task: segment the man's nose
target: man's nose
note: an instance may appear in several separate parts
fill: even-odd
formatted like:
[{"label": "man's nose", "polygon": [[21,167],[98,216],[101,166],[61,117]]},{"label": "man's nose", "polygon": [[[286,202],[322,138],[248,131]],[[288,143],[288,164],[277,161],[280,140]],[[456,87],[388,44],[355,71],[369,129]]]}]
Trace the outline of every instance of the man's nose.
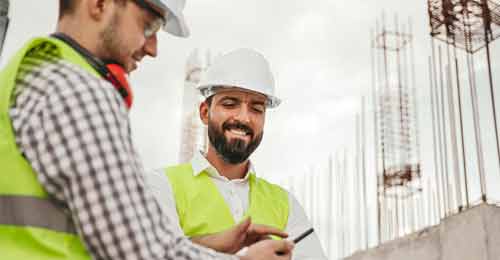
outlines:
[{"label": "man's nose", "polygon": [[158,35],[154,34],[147,38],[146,39],[144,46],[144,50],[146,54],[152,57],[156,57],[157,55],[157,36]]},{"label": "man's nose", "polygon": [[235,119],[241,122],[241,123],[248,124],[250,121],[250,113],[249,109],[247,105],[242,105],[235,116]]}]

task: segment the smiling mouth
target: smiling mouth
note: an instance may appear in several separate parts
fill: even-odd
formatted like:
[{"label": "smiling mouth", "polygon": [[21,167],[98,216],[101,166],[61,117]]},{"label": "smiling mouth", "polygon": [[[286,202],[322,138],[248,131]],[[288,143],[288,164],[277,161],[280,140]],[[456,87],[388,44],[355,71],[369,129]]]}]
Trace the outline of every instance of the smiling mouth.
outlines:
[{"label": "smiling mouth", "polygon": [[232,123],[227,122],[223,123],[222,128],[226,135],[230,135],[228,136],[234,138],[242,139],[246,141],[250,141],[252,138],[254,134],[253,130],[248,126],[244,124],[238,122]]},{"label": "smiling mouth", "polygon": [[228,131],[233,134],[239,136],[246,137],[244,136],[250,135],[250,134],[243,130],[239,129],[229,129]]}]

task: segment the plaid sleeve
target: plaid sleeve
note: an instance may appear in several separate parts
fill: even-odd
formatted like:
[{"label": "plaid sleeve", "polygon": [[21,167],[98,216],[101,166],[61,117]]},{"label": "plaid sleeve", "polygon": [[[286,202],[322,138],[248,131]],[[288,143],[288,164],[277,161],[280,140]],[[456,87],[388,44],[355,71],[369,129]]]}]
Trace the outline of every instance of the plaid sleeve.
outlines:
[{"label": "plaid sleeve", "polygon": [[188,239],[174,235],[169,219],[163,213],[151,193],[146,187],[143,177],[143,168],[132,144],[127,111],[120,97],[109,83],[90,74],[75,66],[62,61],[58,61],[34,68],[17,80],[16,88],[21,89],[10,112],[18,145],[38,175],[39,180],[48,193],[70,211],[78,232],[94,259],[235,259],[234,256],[224,255],[193,244]]}]

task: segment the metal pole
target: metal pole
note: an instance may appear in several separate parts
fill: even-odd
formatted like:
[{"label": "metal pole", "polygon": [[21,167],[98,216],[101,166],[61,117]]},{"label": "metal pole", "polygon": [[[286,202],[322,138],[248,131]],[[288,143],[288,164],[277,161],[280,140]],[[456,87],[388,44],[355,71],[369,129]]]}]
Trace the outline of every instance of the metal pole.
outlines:
[{"label": "metal pole", "polygon": [[441,114],[442,126],[444,158],[445,159],[444,163],[445,167],[445,175],[443,175],[444,183],[444,190],[446,194],[446,214],[448,214],[451,207],[451,195],[449,190],[450,188],[449,182],[449,178],[448,159],[448,145],[447,138],[448,140],[447,131],[446,116],[444,102],[445,97],[444,96],[444,78],[442,62],[442,55],[441,46],[438,46],[438,54],[440,81],[439,87],[440,89],[440,94],[438,94],[438,99],[439,105],[441,109]]},{"label": "metal pole", "polygon": [[331,246],[333,233],[332,235],[332,225],[333,215],[332,211],[333,195],[333,189],[330,187],[333,187],[333,162],[331,153],[328,159],[328,179],[327,183],[328,197],[329,199],[326,201],[327,205],[327,238],[327,249],[328,255],[330,259],[333,258],[332,248]]},{"label": "metal pole", "polygon": [[337,234],[337,258],[340,258],[344,256],[343,249],[343,230],[344,226],[342,220],[343,222],[343,217],[342,194],[342,186],[343,186],[341,178],[341,173],[339,155],[338,150],[335,155],[335,168],[336,176],[335,174],[337,197],[336,212]]},{"label": "metal pole", "polygon": [[425,197],[423,197],[423,201],[425,210],[425,214],[424,227],[431,226],[432,221],[433,217],[433,207],[431,198],[432,194],[430,190],[430,179],[428,178],[424,184],[423,187],[423,194],[425,194]]},{"label": "metal pole", "polygon": [[[396,48],[396,64],[397,88],[398,98],[397,102],[398,106],[399,122],[399,140],[397,148],[393,150],[393,155],[397,163],[396,171],[400,170],[402,172],[404,169],[404,153],[401,149],[402,142],[403,122],[402,114],[403,114],[402,108],[403,106],[402,102],[401,83],[400,58],[400,53],[398,48]],[[403,196],[399,197],[400,189],[396,188],[396,221],[397,228],[396,233],[396,237],[400,237],[402,233],[404,236],[404,227],[405,223],[403,203]],[[399,46],[400,42],[397,14],[394,18],[395,25],[396,41],[396,46]],[[391,143],[395,145],[395,141]]]},{"label": "metal pole", "polygon": [[488,71],[488,75],[490,90],[491,103],[492,107],[494,126],[495,132],[496,144],[499,168],[500,168],[500,149],[498,129],[496,109],[495,95],[492,76],[491,62],[490,59],[489,37],[492,37],[491,27],[491,20],[485,18],[490,16],[490,11],[488,6],[488,2],[486,0],[482,0],[483,8],[483,17],[484,33],[486,45],[485,44],[486,50],[487,63]]},{"label": "metal pole", "polygon": [[[379,185],[380,185],[378,176],[379,168],[379,163],[378,146],[379,142],[378,129],[377,113],[378,109],[377,96],[377,85],[376,83],[378,78],[376,73],[378,66],[376,68],[377,63],[375,57],[375,38],[373,30],[371,32],[372,43],[371,44],[371,53],[372,75],[372,95],[373,109],[374,139],[374,162],[376,182],[377,210],[377,244],[381,244],[381,235],[382,231],[381,226],[381,199],[379,191]],[[378,28],[378,22],[377,25]]]},{"label": "metal pole", "polygon": [[451,142],[452,146],[452,152],[454,175],[450,175],[455,179],[456,204],[456,208],[459,212],[462,204],[461,199],[460,176],[458,158],[458,152],[456,130],[455,111],[454,106],[455,108],[454,101],[454,95],[452,87],[452,78],[450,66],[450,61],[449,46],[447,46],[448,50],[447,53],[448,59],[448,63],[446,66],[447,84],[448,109],[450,121]]},{"label": "metal pole", "polygon": [[369,239],[368,218],[369,212],[367,204],[367,196],[366,173],[366,165],[365,161],[366,155],[366,141],[365,120],[366,116],[365,115],[365,98],[363,95],[362,100],[361,125],[362,136],[361,143],[361,152],[362,160],[361,158],[362,172],[362,179],[363,199],[364,219],[364,223],[363,225],[365,229],[364,232],[364,248],[367,249],[369,244]]},{"label": "metal pole", "polygon": [[440,189],[442,197],[443,212],[443,216],[446,217],[447,215],[447,193],[446,195],[444,176],[446,176],[445,166],[446,162],[446,158],[443,156],[444,152],[443,151],[442,139],[441,122],[442,124],[440,109],[441,111],[441,105],[439,101],[439,95],[437,79],[438,77],[436,66],[435,50],[434,45],[434,39],[431,39],[432,43],[433,74],[434,76],[433,92],[436,109],[437,138],[438,144],[439,154],[440,160],[439,158],[441,168],[439,177],[441,186]]},{"label": "metal pole", "polygon": [[[464,35],[466,39],[467,62],[469,75],[469,79],[471,95],[472,102],[473,118],[475,133],[477,155],[480,180],[481,196],[482,201],[486,203],[486,187],[485,185],[483,151],[482,147],[481,134],[479,114],[479,109],[478,105],[476,84],[474,60],[473,56],[470,52],[472,51],[472,46],[471,31],[470,24],[467,24],[464,28]],[[469,21],[469,15],[468,11],[464,8],[463,12],[464,12],[467,19]]]},{"label": "metal pole", "polygon": [[465,145],[464,138],[463,116],[462,109],[461,95],[462,95],[459,73],[458,58],[457,60],[456,47],[454,43],[454,51],[455,69],[456,81],[458,101],[459,113],[459,117],[461,138],[462,158],[464,174],[465,202],[465,207],[469,209],[468,181],[467,170],[467,163]]},{"label": "metal pole", "polygon": [[[383,87],[378,91],[382,92],[377,95],[377,87],[375,84],[373,89],[375,109],[374,115],[375,125],[375,139],[376,143],[375,147],[376,151],[375,165],[377,180],[377,197],[379,206],[377,215],[379,232],[378,239],[379,245],[382,241],[382,230],[385,230],[385,237],[387,237],[389,233],[387,228],[382,229],[382,213],[384,214],[385,226],[388,226],[388,221],[386,208],[386,204],[384,201],[385,197],[383,196],[385,192],[384,184],[385,162],[385,143],[384,138],[385,138],[384,105],[382,95],[387,84],[387,78],[383,76],[382,69],[386,67],[380,64],[383,60],[379,58],[380,54],[374,51],[374,55],[377,66],[378,82],[383,84]],[[379,137],[378,126],[378,117],[377,115],[379,107],[381,109],[380,120],[381,127],[380,128],[381,134]],[[376,23],[376,38],[380,34],[380,30],[378,20]],[[378,160],[382,161],[382,168],[379,173]],[[381,154],[380,160],[379,157],[379,150]],[[380,144],[380,150],[377,148]],[[379,102],[376,101],[378,97]]]},{"label": "metal pole", "polygon": [[481,194],[481,199],[483,202],[487,202],[486,191],[485,177],[484,166],[483,151],[481,137],[481,133],[479,113],[479,107],[477,97],[477,93],[475,75],[474,62],[472,54],[468,53],[467,56],[468,66],[471,84],[471,94],[473,113],[473,118],[475,129],[476,146],[477,152],[480,182]]},{"label": "metal pole", "polygon": [[[429,78],[430,82],[429,87],[430,87],[431,109],[432,119],[433,141],[433,147],[434,163],[435,171],[434,171],[436,187],[439,187],[439,182],[440,184],[439,178],[440,174],[438,164],[438,160],[437,155],[438,157],[437,145],[438,147],[437,138],[436,116],[434,97],[434,91],[435,85],[434,87],[435,76],[432,71],[433,63],[430,56],[428,60],[429,66]],[[437,213],[439,217],[443,216],[442,211],[441,194],[439,189],[436,189],[436,193],[438,197],[437,202],[437,206],[438,208]]]},{"label": "metal pole", "polygon": [[346,202],[346,198],[348,197],[347,191],[348,185],[348,170],[347,153],[345,149],[343,151],[343,165],[342,169],[343,175],[343,180],[344,196],[345,196],[343,200],[344,212],[344,224],[347,228],[347,232],[344,228],[344,241],[346,244],[346,248],[344,252],[345,256],[350,253],[351,246],[350,233],[350,226],[348,221],[351,217],[351,212],[348,208],[348,206]]},{"label": "metal pole", "polygon": [[[384,75],[385,77],[383,94],[383,101],[382,105],[383,109],[382,115],[383,119],[382,118],[383,123],[382,130],[382,141],[383,171],[385,177],[386,167],[385,163],[386,159],[385,150],[386,138],[391,135],[386,135],[385,131],[386,117],[391,115],[385,111],[387,105],[385,100],[387,95],[390,95],[389,86],[389,77],[388,64],[387,55],[386,36],[385,21],[385,17],[383,16],[382,34],[383,38],[383,47]],[[392,116],[389,124],[390,122],[392,126]],[[388,146],[391,147],[391,141]]]},{"label": "metal pole", "polygon": [[[418,181],[418,187],[423,187],[421,171],[420,150],[420,139],[419,116],[418,106],[417,102],[416,81],[415,74],[416,76],[415,67],[415,57],[413,31],[413,26],[411,18],[409,18],[408,22],[410,38],[409,43],[410,52],[411,76],[411,85],[412,97],[413,113],[415,141],[415,153],[416,173],[419,178]],[[419,213],[422,217],[417,218],[416,226],[420,226],[423,221],[424,208],[423,191],[422,193],[421,200]]]},{"label": "metal pole", "polygon": [[[446,70],[447,88],[445,89],[447,97],[448,103],[448,110],[450,121],[450,126],[452,150],[452,162],[454,173],[449,176],[455,180],[456,208],[459,213],[462,205],[461,198],[461,191],[459,165],[456,128],[455,111],[454,94],[452,86],[453,79],[451,69],[450,43],[448,41],[446,46],[447,64],[444,70]],[[451,39],[449,32],[447,29],[447,39]]]},{"label": "metal pole", "polygon": [[410,67],[410,64],[408,52],[410,52],[412,35],[409,31],[410,23],[406,26],[402,25],[402,29],[401,29],[404,45],[401,50],[402,52],[402,78],[404,93],[403,91],[404,103],[405,105],[403,110],[404,114],[405,124],[403,136],[404,143],[403,147],[406,154],[405,159],[405,165],[408,165],[409,174],[411,175],[411,179],[408,184],[408,189],[409,193],[406,199],[407,223],[407,232],[412,233],[416,228],[416,223],[417,219],[414,215],[418,213],[417,205],[417,197],[413,190],[414,187],[419,180],[413,169],[414,160],[413,149],[414,148],[411,137],[413,136],[411,130],[414,129],[413,124],[413,117],[410,117],[410,111],[414,112],[411,108],[414,106],[413,99],[411,99],[410,90],[412,89],[412,85],[410,85],[408,68]]},{"label": "metal pole", "polygon": [[[403,98],[402,87],[403,89],[402,82],[401,61],[400,52],[401,48],[397,47],[395,51],[396,53],[396,58],[397,80],[398,99],[399,119],[399,132],[400,130],[399,137],[400,137],[398,150],[399,150],[399,168],[404,172],[404,166],[406,162],[406,151],[404,151],[405,138],[404,134],[405,134],[404,124],[405,119],[403,118],[404,110]],[[401,42],[401,35],[399,30],[399,26],[398,22],[397,15],[395,15],[395,26],[396,42],[396,46],[401,46],[405,42]]]},{"label": "metal pole", "polygon": [[361,167],[360,163],[360,116],[358,112],[355,117],[355,125],[356,131],[355,146],[354,167],[355,173],[353,176],[354,206],[354,214],[355,230],[353,231],[355,244],[353,245],[356,250],[360,248],[361,232],[361,199],[359,185],[359,179]]}]

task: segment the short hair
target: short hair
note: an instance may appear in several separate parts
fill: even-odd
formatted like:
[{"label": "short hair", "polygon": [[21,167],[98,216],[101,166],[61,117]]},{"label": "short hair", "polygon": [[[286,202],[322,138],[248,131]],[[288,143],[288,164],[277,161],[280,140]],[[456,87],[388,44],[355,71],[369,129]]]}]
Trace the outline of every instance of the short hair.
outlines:
[{"label": "short hair", "polygon": [[59,14],[58,19],[60,19],[65,15],[73,13],[75,11],[75,7],[77,3],[78,0],[59,0]]},{"label": "short hair", "polygon": [[[75,12],[77,4],[78,4],[79,0],[59,0],[59,14],[58,18],[59,20],[65,15],[71,14]],[[115,0],[113,1],[120,3],[118,4],[124,5],[126,4],[126,0]]]}]

